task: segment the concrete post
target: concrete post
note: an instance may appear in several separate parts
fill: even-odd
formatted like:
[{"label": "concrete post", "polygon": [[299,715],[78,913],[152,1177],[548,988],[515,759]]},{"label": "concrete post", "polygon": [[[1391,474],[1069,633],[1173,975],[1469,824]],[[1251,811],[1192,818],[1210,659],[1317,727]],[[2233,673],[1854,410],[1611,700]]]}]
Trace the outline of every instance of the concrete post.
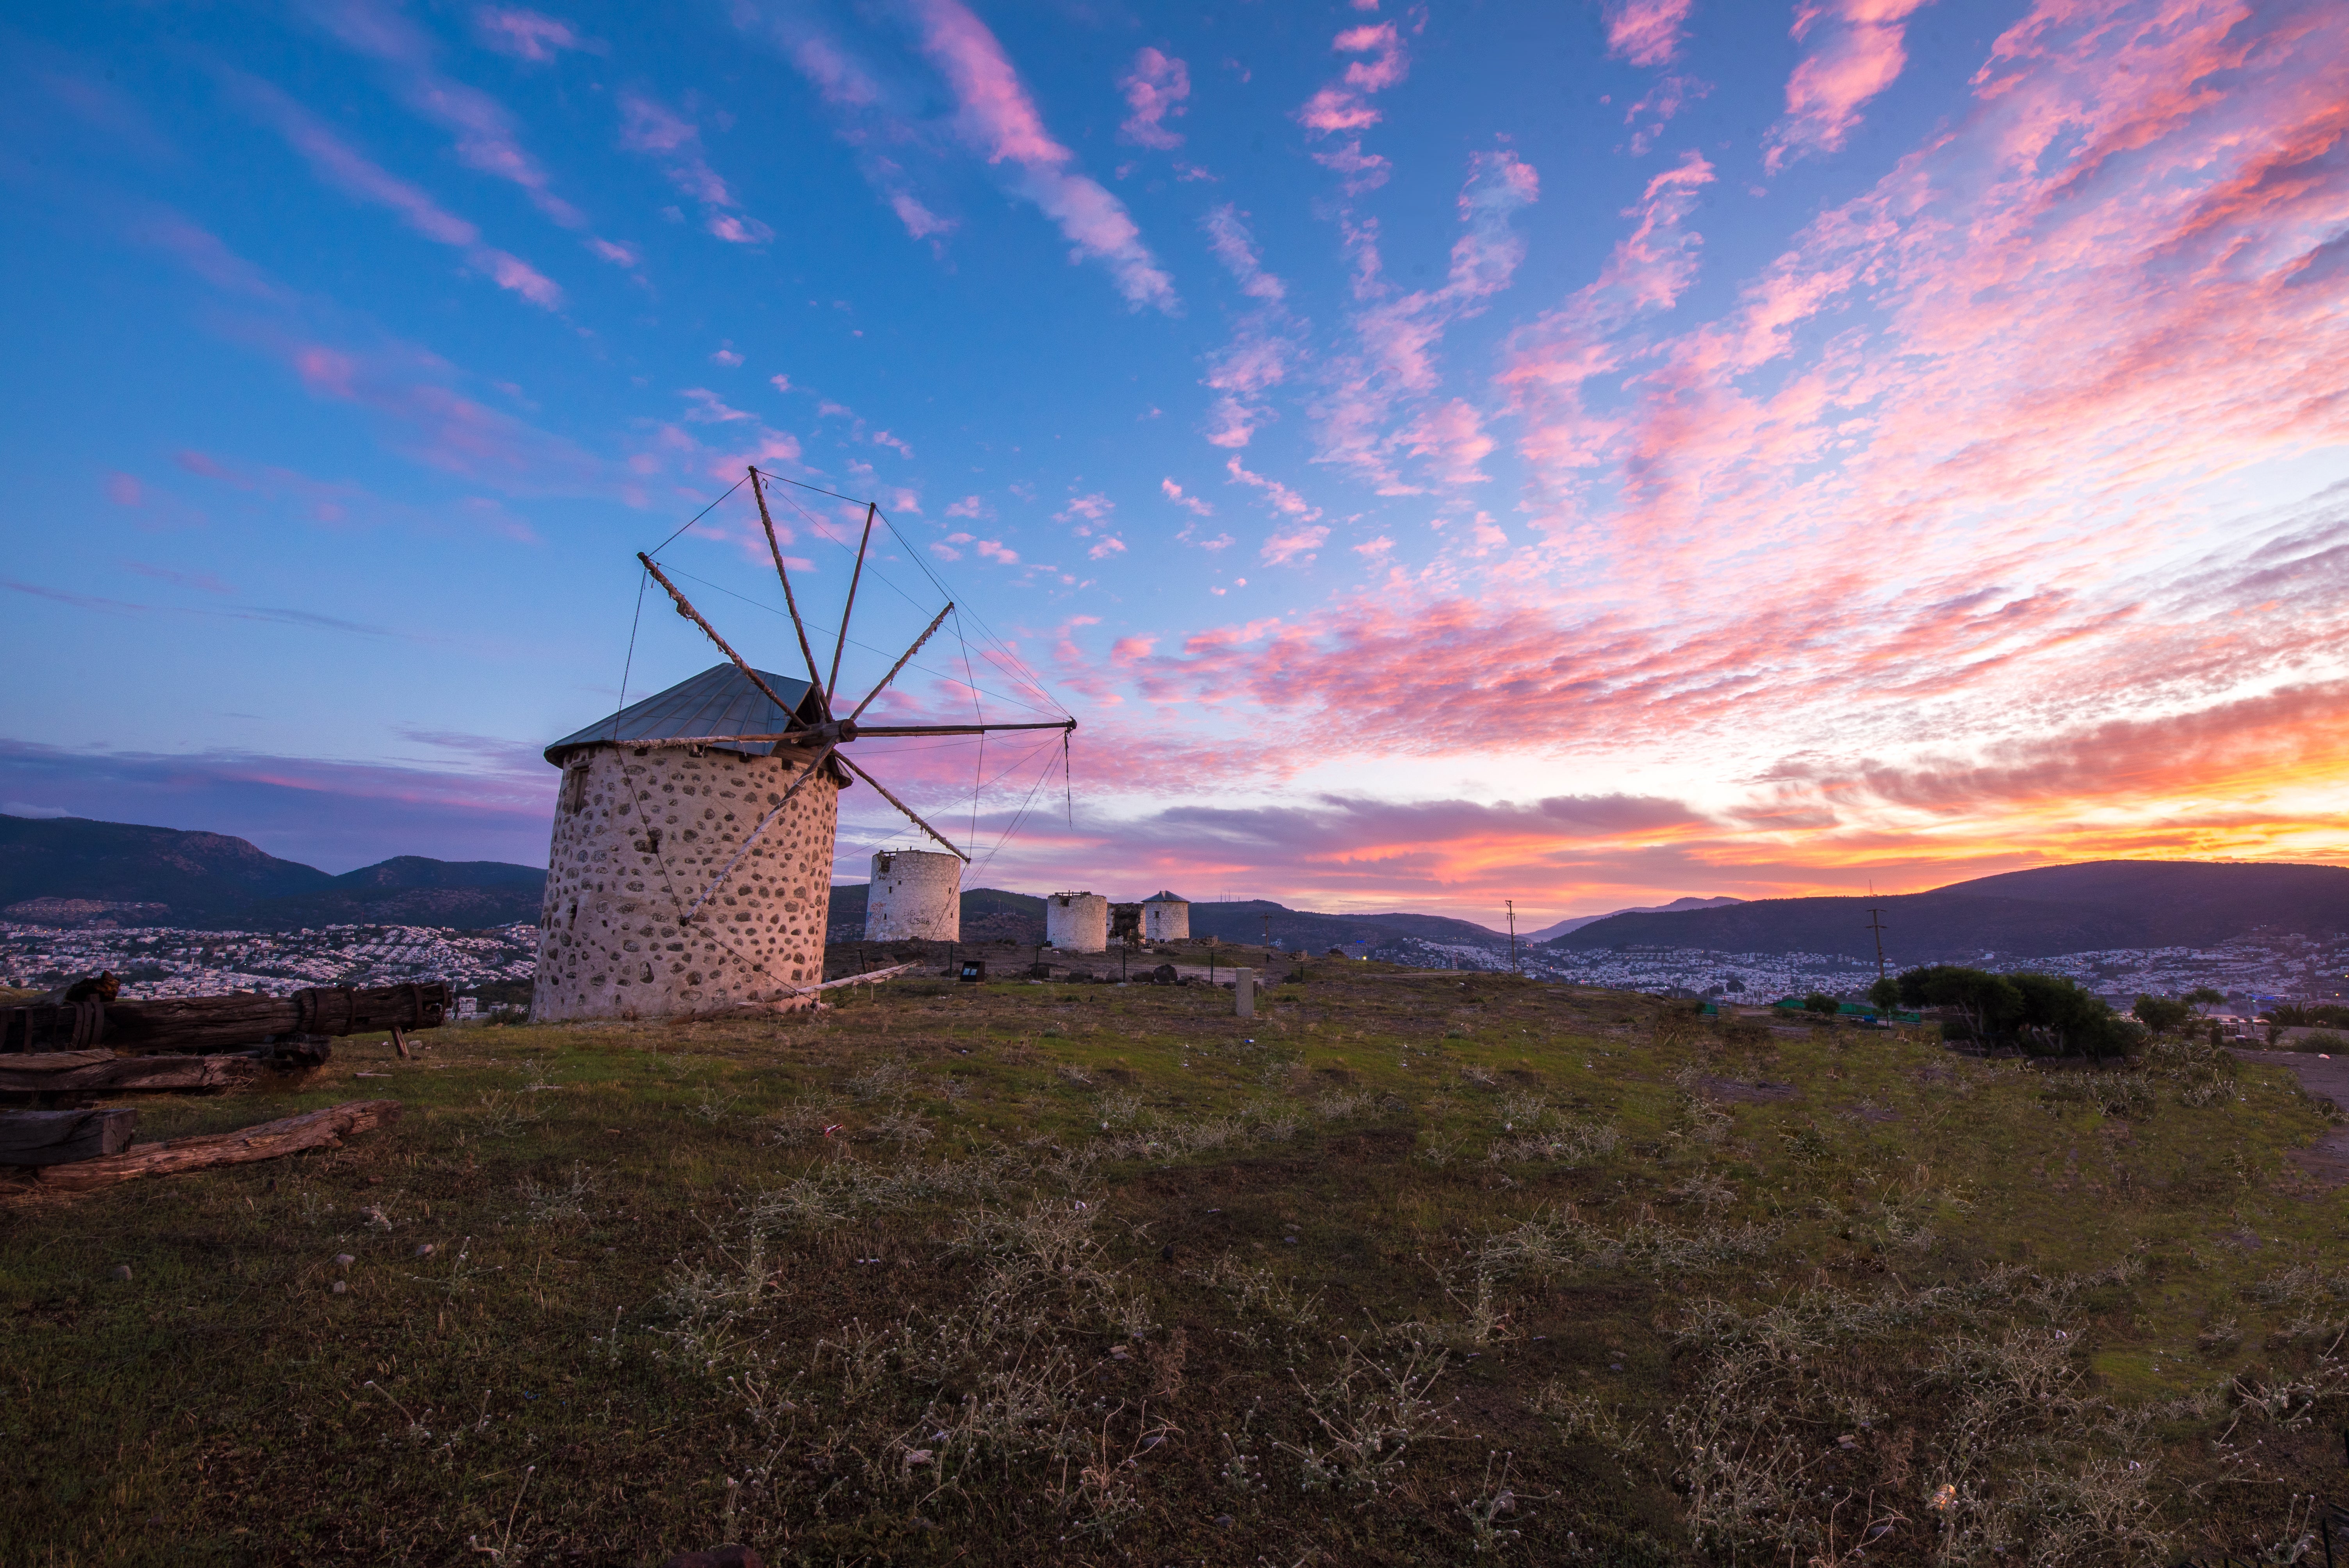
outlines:
[{"label": "concrete post", "polygon": [[1234,984],[1237,1016],[1254,1017],[1254,989],[1255,973],[1253,969],[1242,967],[1234,969]]}]

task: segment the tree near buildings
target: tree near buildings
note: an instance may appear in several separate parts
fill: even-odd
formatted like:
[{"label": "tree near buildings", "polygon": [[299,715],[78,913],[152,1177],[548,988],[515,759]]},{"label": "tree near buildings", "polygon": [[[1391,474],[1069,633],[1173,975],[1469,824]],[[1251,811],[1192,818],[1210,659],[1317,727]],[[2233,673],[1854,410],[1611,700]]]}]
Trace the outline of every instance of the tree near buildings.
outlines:
[{"label": "tree near buildings", "polygon": [[2024,1010],[2022,994],[2007,977],[1968,966],[1935,965],[1905,971],[1898,978],[1899,1001],[1911,1006],[1931,1006],[1956,1009],[1967,1021],[1974,1037],[1985,1042],[2007,1033]]},{"label": "tree near buildings", "polygon": [[1869,1003],[1880,1012],[1890,1012],[1901,1002],[1899,982],[1889,976],[1882,976],[1871,985],[1867,993]]},{"label": "tree near buildings", "polygon": [[2006,977],[2022,997],[2023,1008],[2016,1022],[2024,1036],[2057,1056],[2082,1052],[2100,1060],[2106,1055],[2129,1056],[2138,1043],[2139,1031],[2120,1018],[2102,997],[2083,988],[2068,977],[2023,972]]}]

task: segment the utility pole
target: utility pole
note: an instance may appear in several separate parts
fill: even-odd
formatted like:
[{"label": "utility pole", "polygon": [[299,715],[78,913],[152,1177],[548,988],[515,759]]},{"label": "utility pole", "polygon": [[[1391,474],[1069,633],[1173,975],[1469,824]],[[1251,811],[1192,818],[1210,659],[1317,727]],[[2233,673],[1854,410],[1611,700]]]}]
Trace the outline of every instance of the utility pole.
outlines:
[{"label": "utility pole", "polygon": [[1512,969],[1514,973],[1522,973],[1518,965],[1516,942],[1514,923],[1514,900],[1505,900],[1508,913],[1508,926],[1509,930]]},{"label": "utility pole", "polygon": [[1888,977],[1888,968],[1883,949],[1882,935],[1885,929],[1880,920],[1880,908],[1870,905],[1871,921],[1868,928],[1874,934],[1880,979]]},{"label": "utility pole", "polygon": [[1267,913],[1262,915],[1264,937],[1264,945],[1268,954],[1271,948],[1271,941],[1269,930],[1270,921],[1270,913]]}]

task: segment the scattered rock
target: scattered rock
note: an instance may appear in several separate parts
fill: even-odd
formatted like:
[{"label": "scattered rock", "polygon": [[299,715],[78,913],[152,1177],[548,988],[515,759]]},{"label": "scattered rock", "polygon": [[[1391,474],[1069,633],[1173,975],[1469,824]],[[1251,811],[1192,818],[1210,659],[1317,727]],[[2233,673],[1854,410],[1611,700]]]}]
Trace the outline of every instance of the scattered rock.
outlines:
[{"label": "scattered rock", "polygon": [[346,1253],[336,1254],[334,1261],[336,1265],[347,1268],[356,1262],[355,1255]]},{"label": "scattered rock", "polygon": [[663,1568],[765,1568],[764,1561],[754,1549],[740,1544],[728,1544],[703,1551],[691,1551],[678,1553],[668,1560]]},{"label": "scattered rock", "polygon": [[333,1282],[330,1288],[332,1294],[340,1295],[347,1293],[347,1282],[338,1279]]},{"label": "scattered rock", "polygon": [[435,1252],[434,1243],[426,1243],[418,1244],[413,1254],[419,1258],[429,1256]]},{"label": "scattered rock", "polygon": [[1235,1522],[1233,1516],[1226,1513],[1216,1516],[1212,1522],[1219,1528],[1230,1528]]},{"label": "scattered rock", "polygon": [[133,1276],[132,1269],[126,1264],[117,1266],[110,1271],[110,1277],[120,1282],[129,1282]]}]

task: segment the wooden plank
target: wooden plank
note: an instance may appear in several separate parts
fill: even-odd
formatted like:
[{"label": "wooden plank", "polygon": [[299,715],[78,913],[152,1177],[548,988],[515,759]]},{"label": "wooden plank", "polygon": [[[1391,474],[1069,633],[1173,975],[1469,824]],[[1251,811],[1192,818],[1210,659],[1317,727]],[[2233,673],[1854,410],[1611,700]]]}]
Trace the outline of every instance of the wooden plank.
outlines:
[{"label": "wooden plank", "polygon": [[131,1142],[139,1112],[130,1109],[89,1109],[0,1111],[0,1165],[45,1166],[119,1154]]},{"label": "wooden plank", "polygon": [[105,1092],[213,1089],[243,1087],[259,1080],[265,1065],[257,1056],[234,1055],[119,1057],[105,1050],[0,1056],[0,1092]]},{"label": "wooden plank", "polygon": [[339,1147],[342,1138],[367,1131],[398,1119],[402,1104],[390,1099],[353,1102],[224,1133],[194,1136],[130,1148],[111,1156],[43,1168],[36,1173],[38,1191],[62,1193],[81,1192],[145,1177],[174,1175],[231,1164],[264,1161],[311,1149]]},{"label": "wooden plank", "polygon": [[93,1006],[38,1006],[0,1010],[0,1053],[50,1052],[100,1045],[127,1051],[215,1051],[261,1044],[273,1038],[296,1035],[344,1036],[395,1028],[409,1031],[438,1027],[446,1020],[452,999],[446,983],[434,982],[369,988],[313,987],[283,997],[241,995],[199,997],[119,999],[103,1006],[102,1015],[82,1016]]}]

